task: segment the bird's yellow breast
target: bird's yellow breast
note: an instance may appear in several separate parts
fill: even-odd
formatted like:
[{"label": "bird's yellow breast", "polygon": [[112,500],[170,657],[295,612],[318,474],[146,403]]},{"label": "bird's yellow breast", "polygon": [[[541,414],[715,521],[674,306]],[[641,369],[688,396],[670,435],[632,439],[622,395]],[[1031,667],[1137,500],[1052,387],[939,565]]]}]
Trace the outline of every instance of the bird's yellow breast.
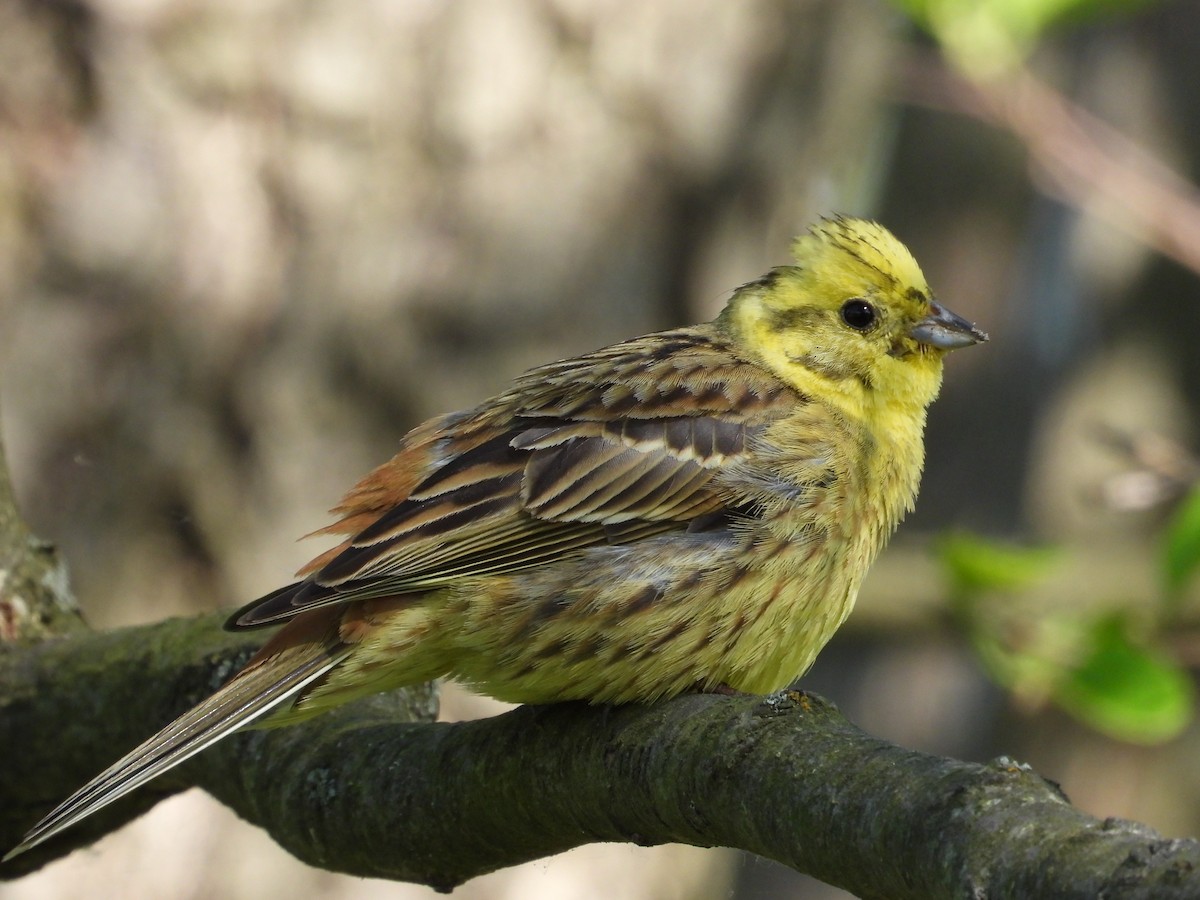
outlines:
[{"label": "bird's yellow breast", "polygon": [[[775,502],[766,504],[762,521],[755,528],[752,573],[737,589],[721,597],[734,623],[748,618],[738,611],[753,610],[751,622],[727,661],[726,684],[748,692],[763,693],[785,686],[805,671],[852,610],[863,576],[915,496],[920,476],[921,456],[913,454],[909,429],[877,436],[868,425],[822,403],[812,403],[776,425],[767,437],[764,461],[781,475]],[[882,478],[889,490],[877,491]]]}]

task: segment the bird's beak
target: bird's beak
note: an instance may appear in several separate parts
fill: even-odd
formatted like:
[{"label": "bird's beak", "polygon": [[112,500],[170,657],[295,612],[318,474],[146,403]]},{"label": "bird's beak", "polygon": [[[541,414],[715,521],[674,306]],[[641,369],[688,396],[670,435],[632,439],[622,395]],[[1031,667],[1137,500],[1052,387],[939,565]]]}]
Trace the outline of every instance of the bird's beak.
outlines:
[{"label": "bird's beak", "polygon": [[914,325],[909,332],[910,336],[921,343],[945,350],[951,350],[965,347],[988,340],[988,335],[970,322],[945,308],[935,301],[931,301],[929,314]]}]

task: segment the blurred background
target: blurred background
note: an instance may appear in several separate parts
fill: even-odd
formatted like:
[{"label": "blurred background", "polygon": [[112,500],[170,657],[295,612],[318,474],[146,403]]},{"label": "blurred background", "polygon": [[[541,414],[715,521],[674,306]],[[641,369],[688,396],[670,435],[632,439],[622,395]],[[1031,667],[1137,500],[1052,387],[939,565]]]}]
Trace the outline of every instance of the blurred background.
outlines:
[{"label": "blurred background", "polygon": [[[1003,753],[1031,764],[1091,814],[1139,819],[1173,837],[1200,833],[1200,730],[1192,721],[1199,599],[1189,576],[1200,553],[1200,505],[1191,499],[1200,381],[1200,214],[1191,180],[1200,168],[1199,5],[1187,0],[752,0],[463,0],[258,0],[14,0],[0,5],[0,418],[23,513],[37,533],[63,549],[88,620],[98,629],[233,606],[274,588],[325,545],[294,540],[326,523],[325,509],[427,415],[475,404],[527,367],[651,330],[712,318],[732,288],[787,260],[790,238],[821,213],[878,217],[914,250],[939,298],[992,333],[992,343],[950,358],[942,399],[932,409],[920,506],[872,573],[856,612],[801,685],[830,697],[867,731],[913,748],[982,761]],[[129,829],[1,890],[3,900],[96,897],[427,898],[428,889],[345,878],[306,868],[196,791],[165,802]],[[765,861],[727,851],[605,845],[477,879],[455,893],[463,898],[835,898],[848,896]],[[491,714],[495,705],[446,689],[445,717]]]}]

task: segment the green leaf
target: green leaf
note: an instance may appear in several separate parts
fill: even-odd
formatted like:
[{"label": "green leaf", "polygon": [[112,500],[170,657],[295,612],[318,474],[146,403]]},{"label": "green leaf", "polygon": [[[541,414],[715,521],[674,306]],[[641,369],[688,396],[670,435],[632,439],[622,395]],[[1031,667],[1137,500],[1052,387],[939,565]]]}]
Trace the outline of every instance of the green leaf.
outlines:
[{"label": "green leaf", "polygon": [[1155,0],[892,0],[892,4],[924,28],[936,32],[938,28],[953,31],[966,20],[983,16],[1000,24],[1009,31],[1034,39],[1048,27],[1060,21],[1080,22],[1112,15],[1132,14],[1151,4]]},{"label": "green leaf", "polygon": [[893,4],[934,37],[947,55],[962,71],[975,76],[986,76],[1007,71],[1018,65],[1050,27],[1064,20],[1080,21],[1115,13],[1130,13],[1148,4],[1149,0],[892,0]]},{"label": "green leaf", "polygon": [[1178,735],[1192,720],[1195,688],[1186,672],[1165,655],[1138,644],[1131,638],[1129,623],[1121,613],[1102,616],[1092,627],[1088,651],[1081,664],[1070,671],[1054,690],[1055,700],[1067,711],[1091,727],[1118,739],[1139,744],[1161,743]]},{"label": "green leaf", "polygon": [[943,538],[938,548],[941,561],[957,592],[967,594],[987,590],[1018,591],[1046,576],[1062,556],[1056,548],[1048,547],[1023,548],[991,541],[970,534],[960,533]]},{"label": "green leaf", "polygon": [[1183,588],[1200,563],[1200,487],[1193,490],[1180,506],[1167,529],[1164,562],[1164,571],[1167,589],[1174,594]]}]

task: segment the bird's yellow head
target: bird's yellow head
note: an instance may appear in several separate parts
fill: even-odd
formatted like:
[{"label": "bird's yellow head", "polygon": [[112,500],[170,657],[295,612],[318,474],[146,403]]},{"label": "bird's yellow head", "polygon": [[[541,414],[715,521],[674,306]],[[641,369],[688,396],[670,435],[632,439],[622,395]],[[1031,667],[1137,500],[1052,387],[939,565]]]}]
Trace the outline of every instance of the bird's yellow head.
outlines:
[{"label": "bird's yellow head", "polygon": [[780,267],[737,291],[720,319],[743,347],[800,392],[835,402],[848,413],[859,415],[882,404],[895,408],[925,407],[935,398],[941,382],[942,357],[949,350],[987,340],[986,335],[970,323],[937,304],[919,266],[907,248],[882,226],[867,220],[840,217],[821,220],[792,245],[797,265]]}]

